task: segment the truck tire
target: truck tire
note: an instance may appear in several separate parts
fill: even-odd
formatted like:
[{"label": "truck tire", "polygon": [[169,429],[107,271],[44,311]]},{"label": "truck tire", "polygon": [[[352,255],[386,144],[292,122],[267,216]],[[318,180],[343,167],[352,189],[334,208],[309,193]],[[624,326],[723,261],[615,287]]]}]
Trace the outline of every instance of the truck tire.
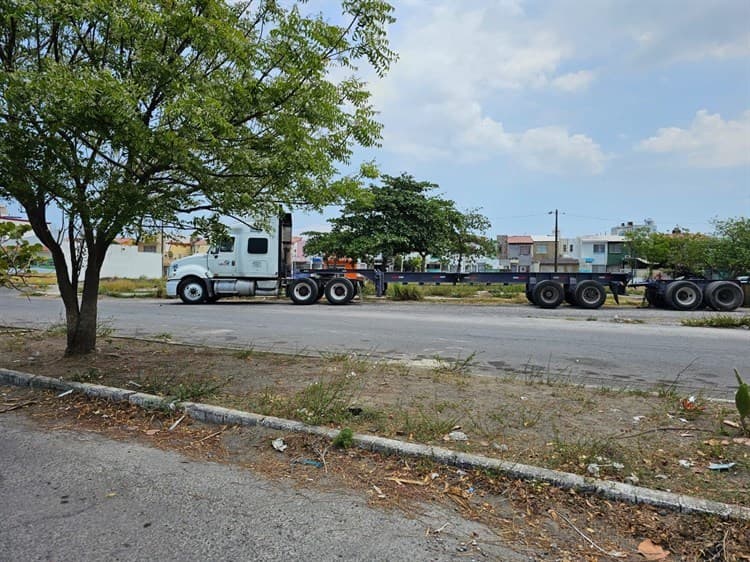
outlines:
[{"label": "truck tire", "polygon": [[659,294],[658,289],[654,287],[647,287],[644,295],[646,300],[651,307],[660,308],[665,308],[665,304],[663,296]]},{"label": "truck tire", "polygon": [[536,305],[536,303],[534,300],[533,293],[531,289],[527,285],[525,290],[525,294],[528,301],[532,304]]},{"label": "truck tire", "polygon": [[325,286],[325,296],[329,303],[333,305],[341,305],[349,303],[353,299],[355,292],[354,286],[349,279],[343,277],[330,280]]},{"label": "truck tire", "polygon": [[726,281],[714,281],[707,284],[704,290],[704,299],[708,306],[718,311],[733,311],[742,305],[744,298],[743,292],[739,286],[734,283]]},{"label": "truck tire", "polygon": [[665,294],[665,300],[667,304],[676,310],[680,310],[684,311],[697,309],[701,306],[703,299],[703,294],[699,286],[692,282],[684,281],[676,281],[668,285]]},{"label": "truck tire", "polygon": [[290,287],[289,292],[290,299],[296,304],[303,305],[309,305],[315,303],[317,300],[319,292],[319,288],[317,284],[313,279],[307,278],[302,278],[294,281]]},{"label": "truck tire", "polygon": [[576,299],[575,292],[576,291],[569,289],[571,288],[566,288],[565,293],[564,299],[565,301],[566,302],[572,306],[578,306],[578,303]]},{"label": "truck tire", "polygon": [[203,281],[196,277],[188,277],[179,283],[177,291],[179,296],[183,303],[188,304],[200,304],[205,302],[207,297],[207,290]]},{"label": "truck tire", "polygon": [[564,292],[563,285],[558,282],[550,280],[543,280],[534,287],[532,294],[535,304],[542,308],[555,308],[560,305],[564,298]]},{"label": "truck tire", "polygon": [[601,307],[606,300],[606,291],[605,287],[596,281],[592,280],[585,280],[577,284],[575,291],[575,299],[579,307],[586,309],[597,309]]}]

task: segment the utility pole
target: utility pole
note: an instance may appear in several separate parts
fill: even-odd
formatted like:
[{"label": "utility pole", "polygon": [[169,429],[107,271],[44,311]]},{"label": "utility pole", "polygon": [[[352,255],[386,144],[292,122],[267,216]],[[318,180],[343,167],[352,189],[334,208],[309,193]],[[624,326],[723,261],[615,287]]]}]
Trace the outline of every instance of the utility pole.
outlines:
[{"label": "utility pole", "polygon": [[554,238],[555,240],[554,245],[555,245],[554,250],[554,271],[557,272],[558,266],[558,208],[553,211],[548,212],[548,214],[554,213],[555,217]]}]

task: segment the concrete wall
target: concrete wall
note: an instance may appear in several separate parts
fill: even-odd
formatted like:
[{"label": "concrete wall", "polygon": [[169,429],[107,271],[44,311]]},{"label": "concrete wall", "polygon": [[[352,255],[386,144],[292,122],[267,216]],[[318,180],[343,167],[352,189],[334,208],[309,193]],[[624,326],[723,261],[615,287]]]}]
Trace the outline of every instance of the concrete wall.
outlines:
[{"label": "concrete wall", "polygon": [[[162,257],[160,253],[144,252],[139,252],[137,247],[133,246],[111,245],[107,251],[101,271],[101,278],[114,277],[136,279],[141,277],[152,278],[160,278],[162,274]],[[66,247],[64,246],[64,251],[69,267],[70,265],[70,257]]]}]

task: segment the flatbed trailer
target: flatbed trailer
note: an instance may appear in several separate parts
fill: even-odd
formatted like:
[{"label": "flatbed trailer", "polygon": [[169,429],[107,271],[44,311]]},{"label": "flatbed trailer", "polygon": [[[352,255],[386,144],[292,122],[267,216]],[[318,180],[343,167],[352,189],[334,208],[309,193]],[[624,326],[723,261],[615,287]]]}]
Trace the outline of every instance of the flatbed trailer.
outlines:
[{"label": "flatbed trailer", "polygon": [[356,271],[373,282],[376,288],[376,294],[383,295],[389,283],[400,284],[410,284],[490,285],[495,284],[510,285],[525,284],[525,293],[530,302],[542,308],[555,308],[565,301],[576,306],[588,309],[600,308],[605,301],[608,287],[617,302],[619,295],[624,295],[630,278],[629,273],[578,273],[556,272],[481,272],[467,273],[445,272],[397,272],[370,269]]}]

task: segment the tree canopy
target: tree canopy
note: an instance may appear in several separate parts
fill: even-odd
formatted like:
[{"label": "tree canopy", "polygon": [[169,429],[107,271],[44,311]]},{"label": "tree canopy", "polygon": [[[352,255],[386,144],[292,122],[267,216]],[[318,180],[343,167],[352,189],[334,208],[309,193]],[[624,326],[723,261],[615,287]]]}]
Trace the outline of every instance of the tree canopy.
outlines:
[{"label": "tree canopy", "polygon": [[424,269],[427,256],[442,257],[456,254],[459,267],[465,257],[491,253],[495,250],[478,232],[484,232],[489,226],[489,221],[475,209],[465,213],[459,211],[452,201],[430,193],[439,186],[429,182],[416,180],[413,176],[404,173],[399,176],[382,175],[380,185],[372,184],[358,199],[343,206],[340,216],[330,219],[331,232],[308,232],[310,237],[305,246],[307,253],[369,260],[380,255],[385,263],[398,256],[416,252],[421,256],[420,265]]},{"label": "tree canopy", "polygon": [[[24,208],[37,236],[52,254],[69,327],[67,353],[85,353],[94,349],[99,272],[108,246],[120,232],[151,221],[173,221],[186,212],[214,211],[222,214],[268,216],[283,206],[319,209],[346,196],[358,183],[358,178],[337,176],[337,163],[349,163],[354,145],[376,146],[380,131],[365,83],[354,75],[358,64],[368,64],[382,76],[396,55],[388,48],[386,26],[393,21],[391,6],[382,0],[342,0],[342,24],[329,23],[321,16],[303,16],[301,3],[284,4],[271,0],[248,1],[210,0],[18,0],[2,3],[0,14],[0,197],[15,199]],[[70,255],[69,262],[48,223],[52,210],[62,210]],[[80,304],[76,293],[80,274],[84,282]]]},{"label": "tree canopy", "polygon": [[687,232],[682,230],[671,233],[654,233],[644,229],[637,229],[626,234],[634,256],[640,257],[655,265],[668,269],[676,276],[698,276],[716,271],[731,278],[750,271],[750,219],[742,217],[714,221],[715,232],[711,235]]}]

